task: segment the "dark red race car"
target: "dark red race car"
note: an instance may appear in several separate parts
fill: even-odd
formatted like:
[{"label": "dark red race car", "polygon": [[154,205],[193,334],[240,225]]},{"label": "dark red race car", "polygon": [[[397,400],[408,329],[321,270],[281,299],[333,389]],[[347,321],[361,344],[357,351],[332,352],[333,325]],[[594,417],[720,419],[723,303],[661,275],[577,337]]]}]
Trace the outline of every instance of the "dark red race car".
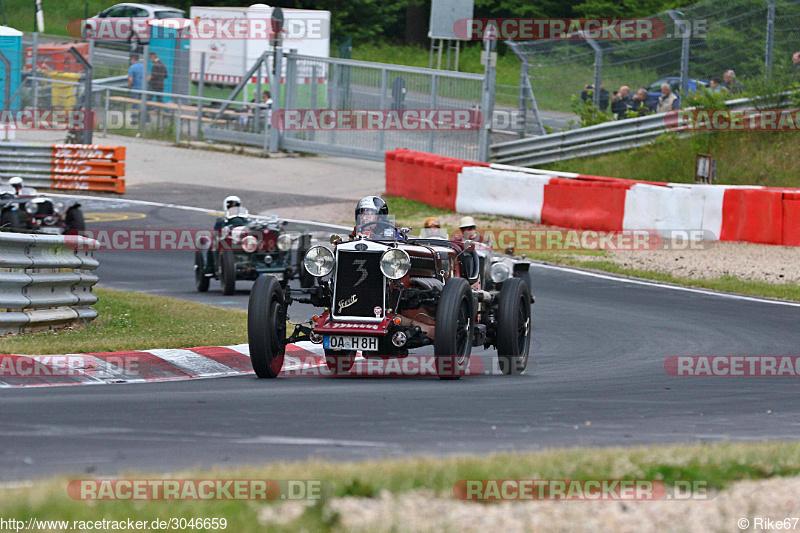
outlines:
[{"label": "dark red race car", "polygon": [[[492,283],[493,290],[481,290],[482,261],[471,241],[456,242],[440,239],[416,239],[406,237],[407,231],[376,221],[371,228],[363,228],[353,241],[343,242],[337,235],[331,238],[331,246],[313,246],[307,251],[303,263],[305,269],[319,280],[318,286],[306,289],[282,288],[278,278],[264,274],[257,279],[250,296],[248,314],[248,332],[251,360],[256,374],[262,378],[276,377],[282,369],[286,344],[303,340],[324,344],[327,366],[336,373],[349,371],[359,350],[364,357],[405,357],[413,349],[433,344],[438,376],[444,379],[456,379],[464,374],[473,346],[496,347],[500,368],[504,374],[518,374],[526,368],[532,335],[531,316],[532,295],[522,277],[501,276]],[[293,332],[287,336],[287,308],[295,301],[309,303],[322,308],[322,312],[307,325],[295,325]]]}]

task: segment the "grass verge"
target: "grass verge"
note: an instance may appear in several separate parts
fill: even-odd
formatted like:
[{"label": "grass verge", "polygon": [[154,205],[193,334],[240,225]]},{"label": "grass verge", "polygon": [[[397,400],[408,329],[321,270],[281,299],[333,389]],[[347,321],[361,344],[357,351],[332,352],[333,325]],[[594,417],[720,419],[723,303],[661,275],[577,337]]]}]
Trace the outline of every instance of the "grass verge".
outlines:
[{"label": "grass verge", "polygon": [[183,348],[210,345],[233,345],[247,342],[246,311],[224,309],[177,299],[140,293],[114,290],[105,288],[94,288],[99,300],[95,306],[100,316],[86,327],[56,332],[44,332],[21,336],[8,336],[0,339],[0,353],[33,354],[61,354],[161,348]]},{"label": "grass verge", "polygon": [[[735,481],[800,475],[800,443],[767,442],[761,443],[730,443],[595,449],[577,448],[530,453],[438,458],[411,458],[345,463],[318,461],[272,464],[254,467],[173,473],[168,476],[173,479],[237,479],[322,480],[326,489],[326,495],[296,520],[282,526],[269,525],[270,530],[341,530],[335,515],[325,512],[326,500],[332,497],[354,496],[371,498],[386,490],[395,493],[425,489],[432,490],[438,497],[452,499],[454,482],[463,479],[640,479],[659,480],[671,485],[676,481],[703,481],[711,491],[723,489]],[[71,478],[60,477],[36,483],[31,487],[4,490],[0,503],[0,511],[4,517],[25,520],[29,518],[73,520],[145,520],[215,516],[228,518],[228,531],[247,532],[263,531],[266,524],[260,519],[260,511],[273,503],[250,501],[128,501],[84,502],[70,499],[66,490],[69,479],[84,479],[96,476],[80,475]],[[137,479],[157,479],[165,476],[128,472],[119,477]]]}]

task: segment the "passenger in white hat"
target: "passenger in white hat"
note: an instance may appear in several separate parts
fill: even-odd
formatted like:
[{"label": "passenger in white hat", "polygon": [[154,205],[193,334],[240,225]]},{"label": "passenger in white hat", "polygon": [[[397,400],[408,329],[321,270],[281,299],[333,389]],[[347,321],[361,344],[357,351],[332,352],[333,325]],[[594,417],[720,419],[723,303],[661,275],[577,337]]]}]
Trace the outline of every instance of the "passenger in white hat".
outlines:
[{"label": "passenger in white hat", "polygon": [[473,217],[469,216],[465,216],[460,219],[459,226],[461,233],[461,240],[466,240],[468,239],[479,242],[482,242],[482,238],[480,234],[476,228],[476,223]]}]

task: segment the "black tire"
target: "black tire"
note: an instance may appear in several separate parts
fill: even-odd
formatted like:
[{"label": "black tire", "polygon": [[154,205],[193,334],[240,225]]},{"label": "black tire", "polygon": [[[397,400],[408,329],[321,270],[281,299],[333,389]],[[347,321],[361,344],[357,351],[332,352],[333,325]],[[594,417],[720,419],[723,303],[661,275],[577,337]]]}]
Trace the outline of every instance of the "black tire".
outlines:
[{"label": "black tire", "polygon": [[206,274],[206,270],[204,258],[204,252],[197,250],[195,254],[194,270],[195,276],[196,288],[198,292],[207,292],[210,284],[210,278]]},{"label": "black tire", "polygon": [[356,355],[356,350],[337,350],[325,349],[326,362],[328,369],[336,375],[349,373],[354,363]]},{"label": "black tire", "polygon": [[257,278],[250,295],[248,307],[248,338],[251,362],[256,375],[260,378],[276,378],[281,370],[284,362],[286,339],[286,311],[283,292],[276,277],[272,275],[264,275]]},{"label": "black tire", "polygon": [[65,216],[65,231],[68,233],[85,231],[86,228],[85,223],[84,216],[80,208],[74,207],[68,210]]},{"label": "black tire", "polygon": [[503,374],[518,374],[525,370],[528,360],[532,334],[531,319],[531,297],[527,286],[522,279],[513,277],[506,280],[498,296],[497,321],[497,339],[498,361]]},{"label": "black tire", "polygon": [[437,307],[434,346],[437,373],[441,379],[458,379],[466,370],[471,352],[475,314],[471,289],[466,279],[462,278],[451,278],[446,283]]},{"label": "black tire", "polygon": [[235,293],[236,274],[234,256],[232,250],[224,250],[219,253],[220,267],[220,280],[223,295],[231,295]]},{"label": "black tire", "polygon": [[21,219],[21,213],[16,210],[8,210],[4,212],[0,218],[0,226],[1,226],[7,229],[24,229],[25,225]]}]

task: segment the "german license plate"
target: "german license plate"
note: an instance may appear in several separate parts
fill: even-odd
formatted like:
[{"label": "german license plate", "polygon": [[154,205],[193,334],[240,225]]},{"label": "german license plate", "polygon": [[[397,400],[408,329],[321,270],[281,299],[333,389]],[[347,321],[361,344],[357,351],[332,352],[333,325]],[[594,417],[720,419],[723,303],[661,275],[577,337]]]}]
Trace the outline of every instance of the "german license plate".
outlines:
[{"label": "german license plate", "polygon": [[378,351],[378,337],[354,336],[325,335],[323,339],[323,345],[325,349],[343,350]]}]

